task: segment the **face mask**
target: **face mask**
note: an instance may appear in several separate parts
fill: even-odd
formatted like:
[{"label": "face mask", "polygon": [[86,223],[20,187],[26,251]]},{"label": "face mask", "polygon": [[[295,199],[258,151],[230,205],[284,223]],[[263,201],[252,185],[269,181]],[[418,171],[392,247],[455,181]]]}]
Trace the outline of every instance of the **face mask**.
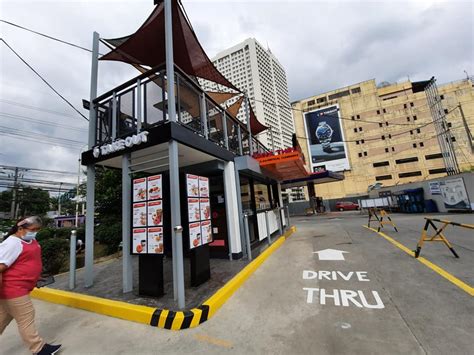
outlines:
[{"label": "face mask", "polygon": [[21,238],[25,241],[30,241],[34,239],[35,239],[37,232],[28,232]]}]

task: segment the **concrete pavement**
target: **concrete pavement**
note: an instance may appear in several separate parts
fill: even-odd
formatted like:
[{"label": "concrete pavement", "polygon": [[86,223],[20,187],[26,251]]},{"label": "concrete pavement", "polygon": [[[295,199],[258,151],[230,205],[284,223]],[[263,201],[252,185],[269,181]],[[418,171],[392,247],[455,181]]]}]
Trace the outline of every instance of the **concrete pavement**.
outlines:
[{"label": "concrete pavement", "polygon": [[[473,350],[474,308],[473,298],[376,234],[362,227],[367,219],[356,214],[340,213],[329,218],[309,217],[292,219],[298,230],[282,247],[273,254],[218,312],[212,319],[197,328],[176,332],[159,329],[52,304],[36,301],[38,326],[44,337],[64,344],[63,354],[159,354],[189,353],[282,354],[423,354],[467,354]],[[422,255],[471,284],[473,247],[468,235],[460,234],[456,238],[461,259],[452,260],[451,253],[432,242],[423,249]],[[387,233],[411,248],[415,248],[421,216],[397,216],[393,217],[400,231],[398,236],[387,228]],[[12,323],[0,340],[0,354],[28,354],[21,344],[16,328]],[[345,250],[344,260],[322,260],[314,252],[328,249]]]}]

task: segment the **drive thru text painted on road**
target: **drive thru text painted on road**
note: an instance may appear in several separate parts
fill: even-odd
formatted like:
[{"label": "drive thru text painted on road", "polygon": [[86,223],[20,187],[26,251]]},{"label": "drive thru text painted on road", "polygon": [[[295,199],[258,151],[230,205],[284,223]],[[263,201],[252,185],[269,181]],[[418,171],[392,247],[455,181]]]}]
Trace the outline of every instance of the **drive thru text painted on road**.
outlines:
[{"label": "drive thru text painted on road", "polygon": [[[332,303],[336,306],[342,306],[344,307],[355,306],[359,308],[382,309],[385,307],[377,291],[373,290],[369,292],[369,297],[361,290],[335,289],[331,290],[327,290],[323,288],[305,287],[302,289],[307,292],[306,302],[309,304],[313,304],[315,295],[321,305],[326,305],[328,299],[332,299]],[[362,282],[369,282],[370,280],[365,271],[351,271],[347,272],[337,271],[328,271],[322,270],[320,271],[304,270],[302,276],[304,280],[319,280],[338,281],[336,280],[348,281],[352,280]]]}]

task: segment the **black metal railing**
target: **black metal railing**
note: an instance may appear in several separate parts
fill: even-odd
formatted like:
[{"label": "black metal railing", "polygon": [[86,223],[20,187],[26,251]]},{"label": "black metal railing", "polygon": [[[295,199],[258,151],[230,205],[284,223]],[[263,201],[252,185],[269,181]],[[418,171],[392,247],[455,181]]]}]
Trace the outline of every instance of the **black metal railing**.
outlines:
[{"label": "black metal railing", "polygon": [[[96,145],[110,143],[116,139],[132,135],[159,125],[169,121],[166,87],[166,71],[162,67],[152,69],[100,96],[92,102],[97,111],[96,122]],[[249,135],[246,125],[229,115],[224,109],[202,90],[200,86],[176,66],[175,77],[175,83],[176,121],[211,141],[227,149],[237,155],[250,155],[250,148]],[[270,152],[258,139],[252,136],[251,142],[252,148],[252,154]]]}]

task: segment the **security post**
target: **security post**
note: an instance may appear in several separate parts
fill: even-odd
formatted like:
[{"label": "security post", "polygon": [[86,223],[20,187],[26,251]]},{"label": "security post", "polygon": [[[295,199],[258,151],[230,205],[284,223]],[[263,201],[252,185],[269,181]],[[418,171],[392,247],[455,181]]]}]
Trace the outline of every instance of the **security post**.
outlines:
[{"label": "security post", "polygon": [[[465,224],[443,220],[431,218],[425,218],[426,222],[424,227],[422,231],[421,237],[417,245],[415,252],[415,258],[419,257],[424,242],[431,242],[440,241],[444,243],[450,250],[456,258],[460,258],[456,252],[452,246],[443,233],[447,226],[450,225],[462,227],[470,229],[474,229],[474,225],[469,224]],[[429,225],[435,230],[435,234],[433,236],[429,236],[428,233]],[[443,224],[439,229],[433,222],[439,222]]]},{"label": "security post", "polygon": [[71,232],[70,243],[70,253],[69,274],[69,289],[72,290],[75,288],[76,280],[76,254],[77,240],[76,236],[77,234],[76,230],[72,230]]}]

